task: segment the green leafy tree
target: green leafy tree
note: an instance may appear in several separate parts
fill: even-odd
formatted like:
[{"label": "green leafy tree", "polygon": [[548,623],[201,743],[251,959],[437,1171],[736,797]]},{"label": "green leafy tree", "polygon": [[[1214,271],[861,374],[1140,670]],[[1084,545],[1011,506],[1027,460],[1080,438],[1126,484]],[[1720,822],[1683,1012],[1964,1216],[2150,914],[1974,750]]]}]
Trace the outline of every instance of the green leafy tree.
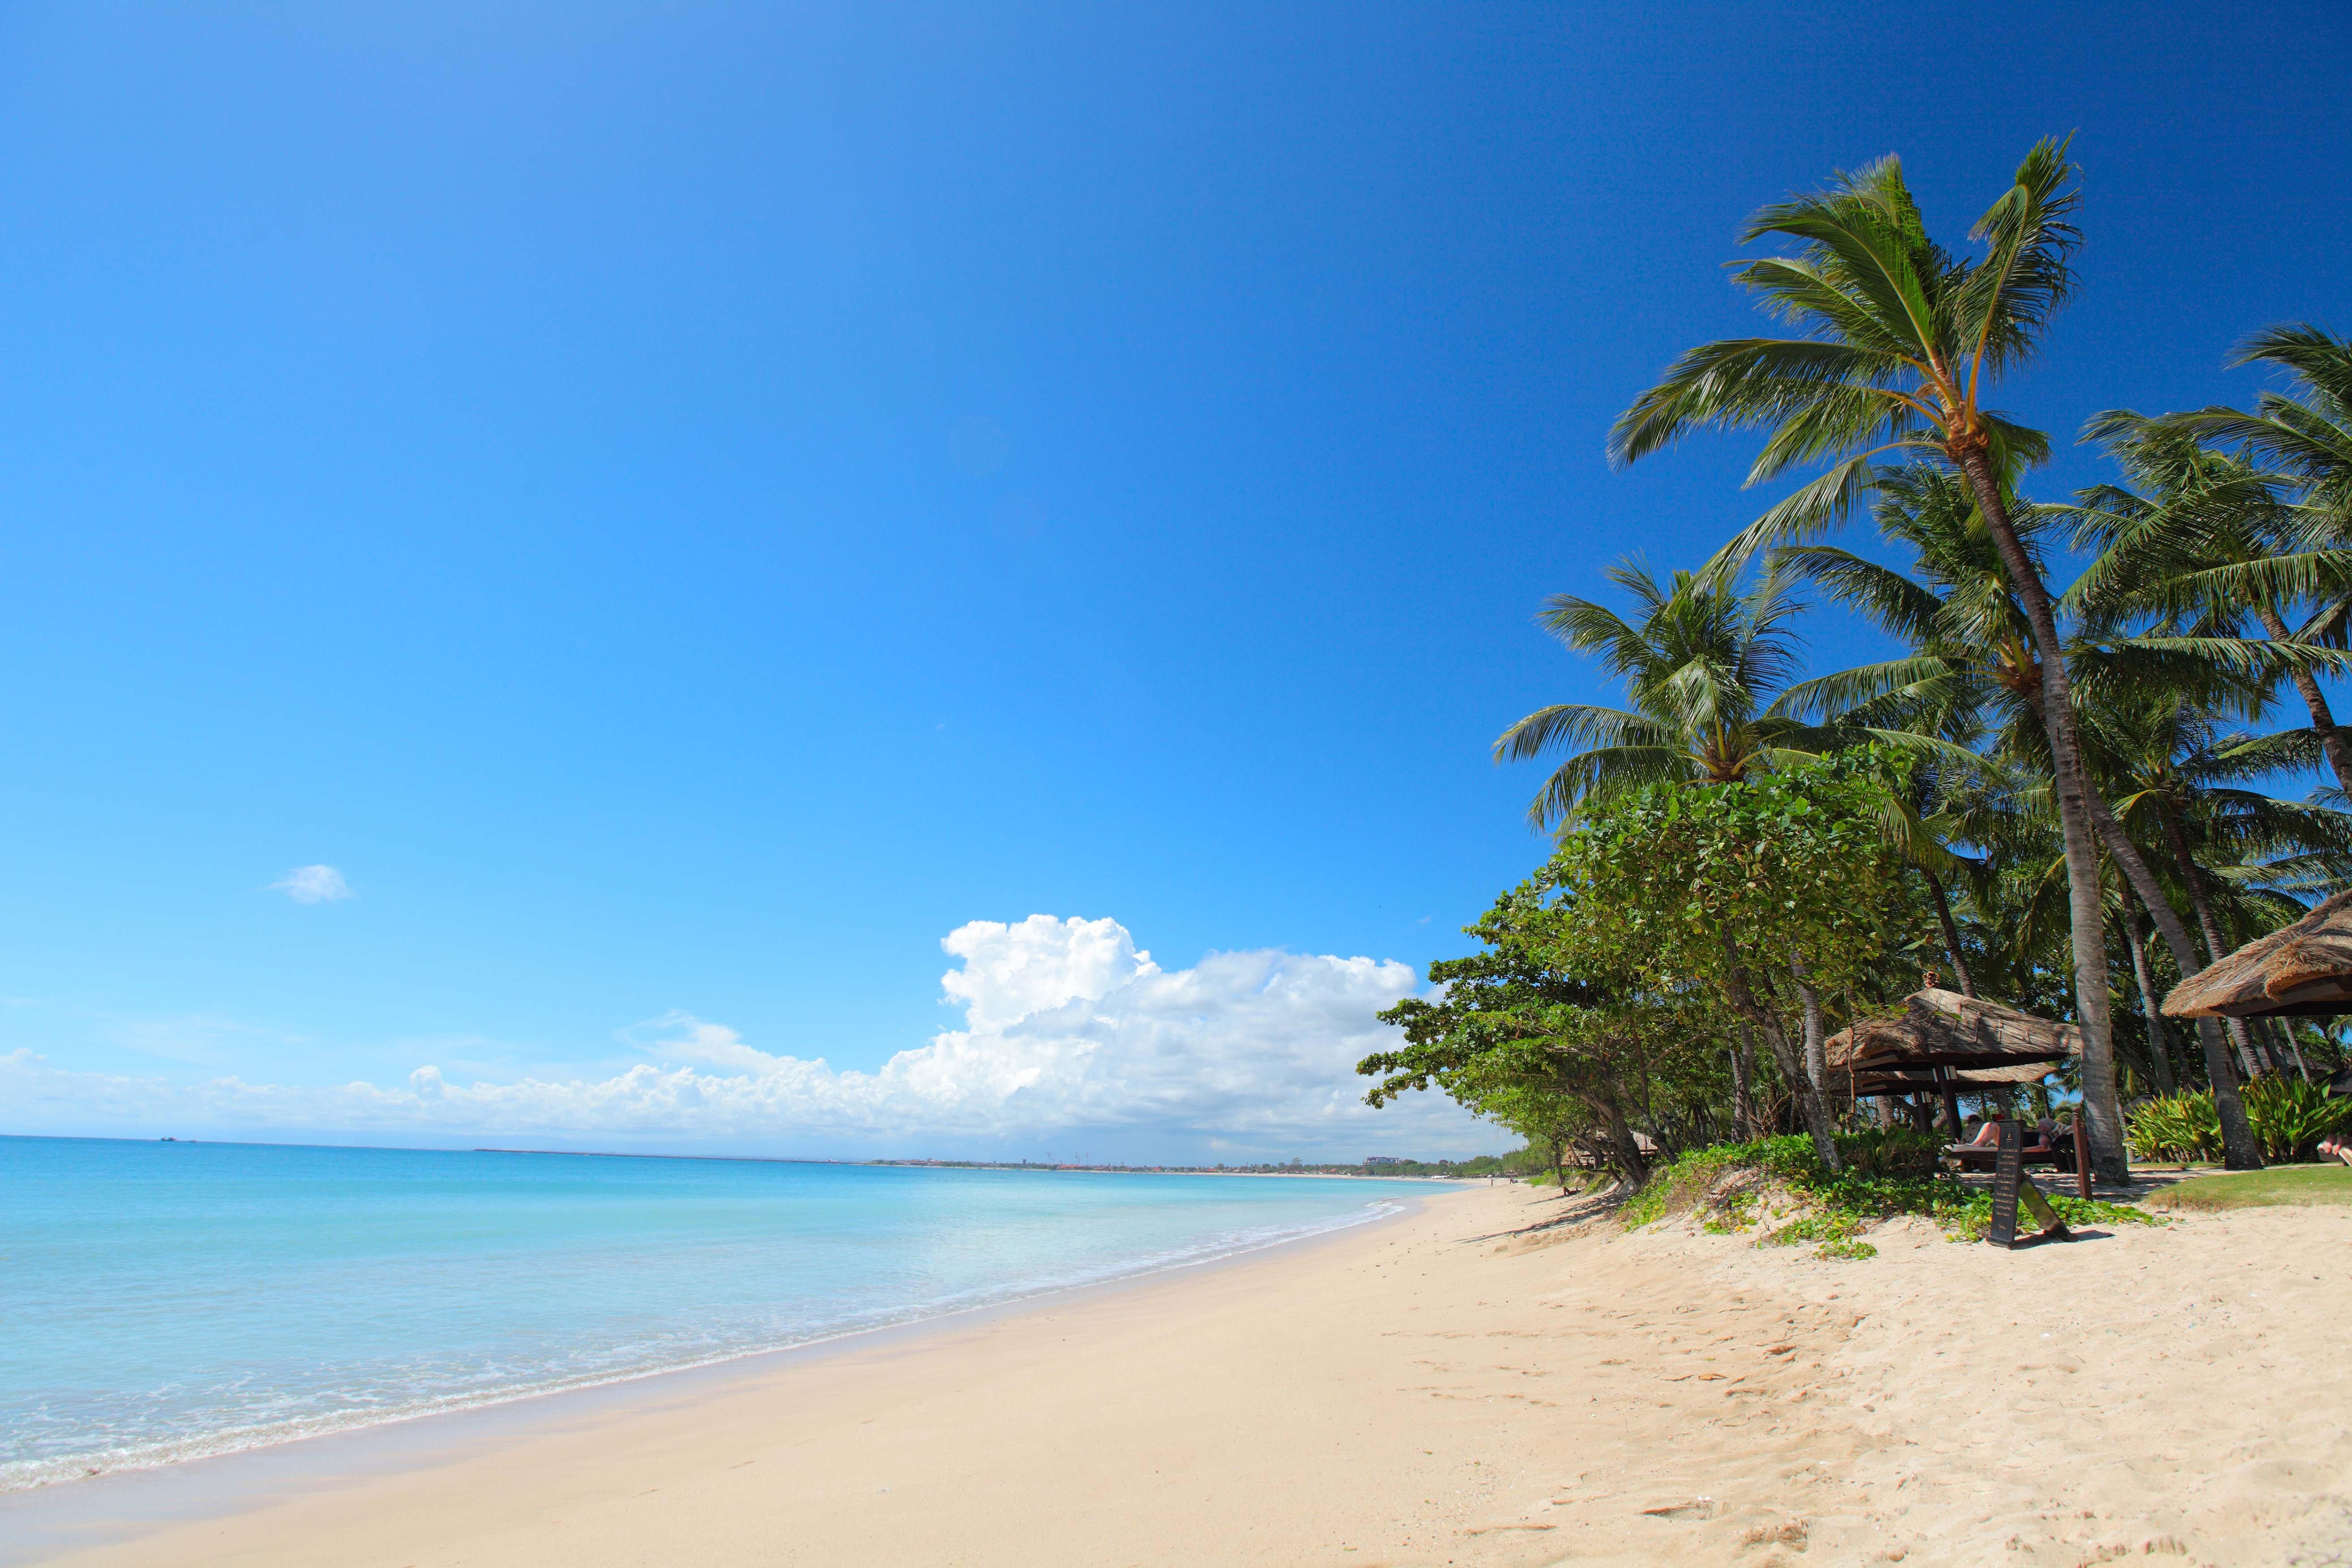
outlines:
[{"label": "green leafy tree", "polygon": [[1540,1110],[1546,1137],[1596,1134],[1607,1163],[1627,1184],[1639,1185],[1648,1171],[1632,1121],[1640,1100],[1627,1089],[1629,1041],[1595,1027],[1602,991],[1560,967],[1559,958],[1568,916],[1552,897],[1549,875],[1541,875],[1505,894],[1466,933],[1479,938],[1483,950],[1468,957],[1432,963],[1429,979],[1444,989],[1436,999],[1407,998],[1380,1016],[1402,1030],[1402,1046],[1364,1058],[1356,1070],[1379,1080],[1365,1097],[1375,1107],[1408,1092],[1436,1089],[1475,1111],[1526,1131],[1528,1117]]},{"label": "green leafy tree", "polygon": [[1826,759],[1799,759],[1782,770],[1724,785],[1654,784],[1590,810],[1563,839],[1554,863],[1570,919],[1563,929],[1570,963],[1583,973],[1617,973],[1663,991],[1698,983],[1717,990],[1729,1010],[1762,1035],[1792,1092],[1822,1163],[1833,1170],[1840,1163],[1828,1109],[1787,1029],[1777,978],[1800,963],[1814,986],[1830,994],[1859,989],[1890,942],[1888,912],[1900,905],[1903,861],[1886,829],[1902,809],[1892,758],[1874,749]]}]

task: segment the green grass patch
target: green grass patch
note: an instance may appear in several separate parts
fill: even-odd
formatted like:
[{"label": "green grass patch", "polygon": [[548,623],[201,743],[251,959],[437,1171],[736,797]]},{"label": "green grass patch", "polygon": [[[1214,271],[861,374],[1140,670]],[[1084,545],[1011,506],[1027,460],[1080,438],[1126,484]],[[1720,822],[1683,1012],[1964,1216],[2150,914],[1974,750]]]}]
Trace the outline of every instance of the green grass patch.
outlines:
[{"label": "green grass patch", "polygon": [[[1948,1175],[1918,1173],[1933,1167],[1934,1147],[1915,1148],[1899,1134],[1862,1133],[1839,1138],[1847,1169],[1832,1174],[1819,1166],[1809,1137],[1793,1135],[1694,1151],[1664,1168],[1621,1210],[1620,1219],[1630,1229],[1698,1209],[1703,1228],[1717,1235],[1744,1231],[1757,1225],[1766,1189],[1777,1189],[1793,1201],[1801,1212],[1759,1237],[1758,1247],[1816,1243],[1816,1258],[1875,1257],[1876,1247],[1858,1238],[1874,1223],[1906,1214],[1934,1219],[1953,1240],[1980,1239],[1990,1230],[1991,1193]],[[2164,1221],[2134,1205],[2050,1194],[2050,1202],[2070,1227],[2101,1224],[2160,1224]],[[2337,1167],[2342,1175],[2352,1179],[2352,1167]],[[2352,1202],[2352,1183],[2341,1201]]]},{"label": "green grass patch", "polygon": [[2212,1211],[2255,1206],[2352,1204],[2352,1166],[2329,1164],[2274,1167],[2262,1171],[2196,1177],[2180,1183],[2149,1198],[2150,1206],[2184,1211]]}]

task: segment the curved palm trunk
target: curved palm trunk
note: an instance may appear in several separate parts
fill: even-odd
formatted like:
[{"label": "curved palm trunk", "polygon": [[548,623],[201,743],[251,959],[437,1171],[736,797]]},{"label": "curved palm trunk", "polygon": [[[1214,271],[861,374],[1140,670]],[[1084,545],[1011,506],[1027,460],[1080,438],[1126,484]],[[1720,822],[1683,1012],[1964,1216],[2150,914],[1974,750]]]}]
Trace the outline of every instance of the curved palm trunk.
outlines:
[{"label": "curved palm trunk", "polygon": [[[2161,795],[2155,795],[2155,808],[2195,913],[2211,962],[2217,963],[2231,950],[2225,945],[2204,884],[2202,869],[2195,860],[2181,825]],[[2252,1036],[2242,1019],[2231,1017],[2225,1026],[2250,1078],[2260,1074],[2267,1050],[2258,1053]]]},{"label": "curved palm trunk", "polygon": [[[2347,795],[2352,795],[2352,750],[2333,718],[2332,710],[2312,672],[2299,668],[2291,672],[2291,678],[2304,701],[2330,766]],[[2252,608],[2272,641],[2288,641],[2293,637],[2290,629],[2269,602],[2257,602]]]},{"label": "curved palm trunk", "polygon": [[2154,988],[2150,965],[2137,914],[2127,912],[2124,924],[2132,956],[2135,974],[2147,1030],[2152,1068],[2161,1095],[2169,1099],[2178,1089],[2170,1062],[2167,1028]]},{"label": "curved palm trunk", "polygon": [[2032,629],[2042,664],[2042,714],[2051,747],[2067,873],[2076,1018],[2084,1038],[2082,1076],[2093,1169],[2105,1180],[2129,1180],[2112,1050],[2105,930],[2095,836],[2084,797],[2087,792],[2063,653],[2048,593],[2018,538],[1985,451],[1967,450],[1959,461]]},{"label": "curved palm trunk", "polygon": [[1925,867],[1917,867],[1930,889],[1948,953],[1954,967],[1957,982],[1963,994],[1972,999],[1977,995],[1972,977],[1963,955],[1959,936],[1946,890],[1937,877]]},{"label": "curved palm trunk", "polygon": [[[2102,796],[2092,790],[2087,802],[2106,848],[2146,910],[2184,978],[2204,968],[2187,931],[2136,847],[2132,844]],[[2221,1028],[2213,1018],[2196,1019],[2198,1035],[2223,1139],[2226,1169],[2260,1170],[2264,1165],[2238,1089],[2238,1078]]]},{"label": "curved palm trunk", "polygon": [[[2273,1017],[2270,1021],[2274,1027],[2277,1037],[2284,1039],[2295,1067],[2303,1080],[2307,1084],[2315,1080],[2291,1025],[2284,1018]],[[2278,1055],[2274,1047],[2272,1055]]]}]

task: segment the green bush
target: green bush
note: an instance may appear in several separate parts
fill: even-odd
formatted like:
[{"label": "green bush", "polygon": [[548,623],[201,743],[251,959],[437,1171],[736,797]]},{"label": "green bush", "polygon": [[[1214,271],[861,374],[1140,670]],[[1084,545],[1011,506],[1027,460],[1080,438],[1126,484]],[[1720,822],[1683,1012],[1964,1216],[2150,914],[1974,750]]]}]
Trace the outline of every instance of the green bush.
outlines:
[{"label": "green bush", "polygon": [[[2085,1199],[2045,1189],[2045,1196],[2062,1221],[2071,1227],[2104,1223],[2160,1225],[2167,1222],[2132,1205]],[[1948,1237],[1955,1240],[1980,1240],[1990,1231],[1993,1202],[1990,1188],[1964,1189],[1961,1196],[1936,1209],[1935,1217],[1942,1224]],[[2021,1225],[2030,1227],[2032,1222],[2021,1213]]]},{"label": "green bush", "polygon": [[1758,1240],[1757,1247],[1795,1246],[1807,1241],[1817,1242],[1812,1256],[1820,1259],[1865,1259],[1878,1255],[1874,1245],[1859,1239],[1869,1222],[1861,1215],[1835,1209],[1823,1209],[1770,1231]]},{"label": "green bush", "polygon": [[[1780,1183],[1803,1197],[1810,1210],[1762,1236],[1759,1246],[1817,1242],[1816,1258],[1864,1258],[1876,1250],[1858,1237],[1874,1221],[1904,1214],[1932,1217],[1955,1240],[1982,1238],[1990,1224],[1991,1194],[1936,1172],[1937,1141],[1904,1129],[1840,1136],[1838,1144],[1849,1168],[1832,1174],[1818,1165],[1810,1138],[1796,1134],[1693,1151],[1663,1169],[1621,1210],[1620,1220],[1632,1229],[1696,1206],[1732,1176]],[[2134,1206],[2052,1193],[2049,1200],[2070,1226],[2100,1223],[2143,1224],[2164,1223]],[[1741,1228],[1757,1218],[1752,1191],[1717,1194],[1717,1214],[1704,1228],[1720,1232]],[[1894,1173],[1920,1168],[1924,1146],[1926,1175]],[[1879,1171],[1864,1170],[1865,1160]]]},{"label": "green bush", "polygon": [[1854,1175],[1868,1178],[1925,1180],[1938,1174],[1942,1143],[1939,1138],[1910,1128],[1899,1127],[1837,1136],[1836,1142],[1841,1156]]},{"label": "green bush", "polygon": [[2319,1139],[2343,1129],[2352,1119],[2352,1099],[2329,1099],[2325,1087],[2294,1078],[2266,1076],[2247,1082],[2242,1092],[2247,1114],[2265,1161],[2278,1163],[2310,1158]]},{"label": "green bush", "polygon": [[1805,1215],[1769,1232],[1759,1239],[1758,1246],[1792,1246],[1808,1241],[1825,1243],[1850,1240],[1863,1234],[1867,1223],[1862,1216],[1835,1210],[1825,1210]]},{"label": "green bush", "polygon": [[[2352,1125],[2352,1099],[2330,1099],[2323,1086],[2272,1074],[2251,1080],[2241,1089],[2248,1118],[2264,1160],[2276,1163],[2310,1158],[2319,1139]],[[2218,1118],[2210,1090],[2151,1100],[2127,1117],[2126,1143],[2133,1155],[2146,1160],[2186,1163],[2220,1159],[2222,1150]]]},{"label": "green bush", "polygon": [[1701,1201],[1725,1173],[1736,1168],[1797,1184],[1817,1167],[1810,1138],[1801,1134],[1770,1137],[1746,1143],[1718,1145],[1688,1152],[1672,1163],[1654,1171],[1646,1185],[1621,1210],[1620,1219],[1630,1229],[1690,1208]]},{"label": "green bush", "polygon": [[2222,1140],[2210,1091],[2197,1091],[2152,1100],[2135,1109],[2126,1118],[2126,1145],[2131,1154],[2143,1160],[2185,1163],[2220,1158]]}]

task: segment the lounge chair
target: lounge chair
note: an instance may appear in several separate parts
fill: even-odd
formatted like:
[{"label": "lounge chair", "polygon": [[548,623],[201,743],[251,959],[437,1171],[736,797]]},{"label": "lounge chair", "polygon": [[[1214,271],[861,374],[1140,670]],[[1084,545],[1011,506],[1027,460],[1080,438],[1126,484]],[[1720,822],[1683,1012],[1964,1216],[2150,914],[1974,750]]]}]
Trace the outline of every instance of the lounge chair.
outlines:
[{"label": "lounge chair", "polygon": [[[1962,1144],[1948,1144],[1945,1149],[1946,1153],[1954,1157],[1964,1170],[1992,1171],[1997,1164],[1999,1151],[1997,1145]],[[2027,1165],[2055,1165],[2071,1172],[2071,1154],[2064,1164],[2060,1164],[2060,1151],[2046,1143],[2037,1142],[2023,1147],[2021,1152],[2022,1163]],[[2059,1141],[2063,1145],[2066,1141],[2063,1133]]]},{"label": "lounge chair", "polygon": [[[2092,1195],[2090,1176],[2086,1167],[2075,1155],[2081,1144],[2082,1122],[2079,1111],[2060,1125],[2049,1142],[2027,1145],[2021,1150],[2021,1163],[2026,1166],[2044,1165],[2074,1177],[2078,1194],[2086,1199]],[[1998,1145],[1947,1144],[1944,1152],[1956,1160],[1962,1171],[1991,1172],[1996,1168],[1999,1155]]]}]

